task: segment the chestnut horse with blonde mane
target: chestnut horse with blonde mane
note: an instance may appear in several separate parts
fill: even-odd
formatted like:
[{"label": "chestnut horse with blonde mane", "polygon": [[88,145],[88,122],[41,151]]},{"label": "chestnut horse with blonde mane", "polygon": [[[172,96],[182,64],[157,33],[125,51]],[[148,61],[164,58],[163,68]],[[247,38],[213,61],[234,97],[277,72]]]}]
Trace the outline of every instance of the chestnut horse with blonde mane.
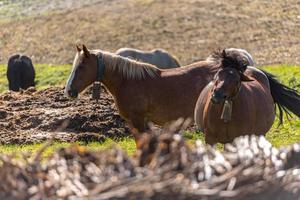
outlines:
[{"label": "chestnut horse with blonde mane", "polygon": [[76,98],[80,92],[97,80],[97,71],[100,67],[104,73],[98,76],[102,76],[100,80],[112,95],[120,115],[133,127],[140,132],[145,132],[148,128],[148,122],[152,122],[158,125],[163,125],[168,122],[176,120],[179,118],[188,118],[193,119],[195,105],[200,92],[213,77],[217,70],[217,68],[214,61],[202,61],[185,67],[170,69],[160,69],[150,64],[140,62],[111,53],[98,50],[89,50],[83,45],[82,49],[77,46],[77,53],[74,60],[73,69],[67,82],[65,90],[66,95],[72,98]]},{"label": "chestnut horse with blonde mane", "polygon": [[[115,54],[99,50],[88,50],[83,44],[82,48],[77,47],[77,52],[73,64],[73,69],[67,82],[65,89],[66,95],[72,98],[77,98],[78,94],[94,82],[100,80],[112,95],[120,115],[128,122],[130,126],[141,132],[148,130],[148,122],[152,122],[158,125],[162,125],[180,118],[189,119],[193,119],[195,106],[200,93],[207,84],[211,81],[218,70],[220,64],[218,60],[210,59],[192,64],[184,67],[171,69],[160,69],[150,64],[143,63],[119,56]],[[249,63],[245,57],[237,53],[228,52],[229,55],[244,64],[236,66],[238,68],[247,66]]]},{"label": "chestnut horse with blonde mane", "polygon": [[253,67],[248,67],[244,70],[239,70],[235,67],[239,65],[233,60],[227,57],[226,52],[217,52],[213,57],[221,62],[220,68],[213,79],[202,91],[197,101],[195,111],[195,121],[197,125],[205,134],[205,141],[209,144],[232,142],[234,138],[244,135],[265,135],[272,125],[275,118],[275,103],[278,105],[280,113],[280,123],[282,123],[282,112],[290,110],[299,117],[300,113],[300,97],[297,91],[290,89],[276,81],[272,75]]}]

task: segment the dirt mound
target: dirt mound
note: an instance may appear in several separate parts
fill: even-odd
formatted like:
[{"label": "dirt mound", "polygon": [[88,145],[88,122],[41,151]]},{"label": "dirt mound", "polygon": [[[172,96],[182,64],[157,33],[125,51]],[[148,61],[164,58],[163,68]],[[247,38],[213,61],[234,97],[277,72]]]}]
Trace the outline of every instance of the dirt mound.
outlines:
[{"label": "dirt mound", "polygon": [[65,97],[63,93],[63,88],[53,87],[39,91],[35,91],[32,87],[28,90],[19,93],[9,92],[0,95],[0,144],[9,144],[16,143],[20,144],[38,142],[46,140],[53,137],[58,140],[65,141],[74,141],[78,140],[87,141],[101,141],[107,137],[114,139],[127,136],[129,131],[124,122],[120,117],[114,105],[113,99],[104,89],[99,102],[92,100],[89,91],[82,95],[80,99],[76,100],[71,100]]},{"label": "dirt mound", "polygon": [[[143,147],[134,158],[129,158],[121,149],[113,148],[104,151],[92,152],[82,147],[75,146],[57,151],[54,155],[43,162],[40,160],[41,150],[31,161],[15,163],[10,156],[0,155],[0,177],[2,181],[0,185],[0,199],[7,199],[113,199],[172,199],[176,200],[193,199],[199,199],[208,200],[213,199],[248,200],[252,199],[263,200],[285,200],[300,199],[300,189],[299,185],[300,179],[300,144],[297,143],[286,148],[278,149],[274,148],[264,137],[246,136],[238,138],[231,144],[226,144],[223,152],[199,142],[192,146],[186,144],[181,135],[171,131],[162,133],[158,132],[146,135]],[[149,160],[145,163],[140,161]]]}]

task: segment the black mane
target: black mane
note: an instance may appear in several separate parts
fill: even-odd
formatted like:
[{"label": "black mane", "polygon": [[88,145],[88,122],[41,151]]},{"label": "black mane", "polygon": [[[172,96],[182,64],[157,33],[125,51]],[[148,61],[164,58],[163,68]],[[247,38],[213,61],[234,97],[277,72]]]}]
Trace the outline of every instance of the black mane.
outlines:
[{"label": "black mane", "polygon": [[234,68],[241,72],[242,74],[247,68],[248,62],[243,55],[242,55],[238,52],[230,51],[226,51],[226,49],[222,49],[224,50],[219,50],[215,51],[212,55],[212,58],[217,62],[218,62],[220,68],[225,68],[229,67]]}]

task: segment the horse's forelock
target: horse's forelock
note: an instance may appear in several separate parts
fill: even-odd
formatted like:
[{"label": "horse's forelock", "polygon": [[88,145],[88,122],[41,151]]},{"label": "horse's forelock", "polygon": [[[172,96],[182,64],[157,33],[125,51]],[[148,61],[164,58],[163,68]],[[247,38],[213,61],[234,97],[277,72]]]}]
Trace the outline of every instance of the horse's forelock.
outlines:
[{"label": "horse's forelock", "polygon": [[226,68],[228,67],[235,68],[240,71],[243,72],[246,70],[248,63],[248,59],[247,61],[245,57],[243,54],[242,56],[240,52],[221,50],[217,50],[212,54],[212,58],[217,62],[220,68]]}]

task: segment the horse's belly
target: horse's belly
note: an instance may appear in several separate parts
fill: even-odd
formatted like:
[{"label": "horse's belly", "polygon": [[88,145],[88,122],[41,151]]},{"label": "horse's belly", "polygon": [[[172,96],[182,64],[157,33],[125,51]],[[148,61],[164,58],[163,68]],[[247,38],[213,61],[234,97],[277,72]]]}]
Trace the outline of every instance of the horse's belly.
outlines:
[{"label": "horse's belly", "polygon": [[243,115],[240,113],[233,111],[231,121],[226,123],[220,119],[221,117],[221,108],[218,110],[210,111],[213,115],[208,115],[204,123],[203,128],[207,138],[208,137],[216,142],[225,143],[231,142],[237,137],[245,135],[265,135],[272,125],[274,121],[275,117],[275,112],[271,105],[266,105],[264,110],[260,109],[258,110],[254,109],[250,110],[245,110]]},{"label": "horse's belly", "polygon": [[148,120],[153,122],[159,125],[164,125],[171,122],[180,119],[178,118],[188,119],[192,121],[194,120],[194,112],[196,103],[198,96],[194,94],[194,93],[198,93],[196,92],[189,94],[180,96],[181,95],[177,95],[177,97],[171,98],[164,98],[168,100],[164,100],[162,97],[160,101],[156,101],[148,107],[147,116]]},{"label": "horse's belly", "polygon": [[[148,121],[150,121],[158,125],[162,126],[166,124],[166,123],[170,123],[179,119],[180,118],[187,120],[187,119],[193,121],[193,112],[177,111],[171,112],[167,110],[163,109],[162,110],[155,112],[150,112],[147,117]],[[173,110],[175,109],[170,109]]]}]

